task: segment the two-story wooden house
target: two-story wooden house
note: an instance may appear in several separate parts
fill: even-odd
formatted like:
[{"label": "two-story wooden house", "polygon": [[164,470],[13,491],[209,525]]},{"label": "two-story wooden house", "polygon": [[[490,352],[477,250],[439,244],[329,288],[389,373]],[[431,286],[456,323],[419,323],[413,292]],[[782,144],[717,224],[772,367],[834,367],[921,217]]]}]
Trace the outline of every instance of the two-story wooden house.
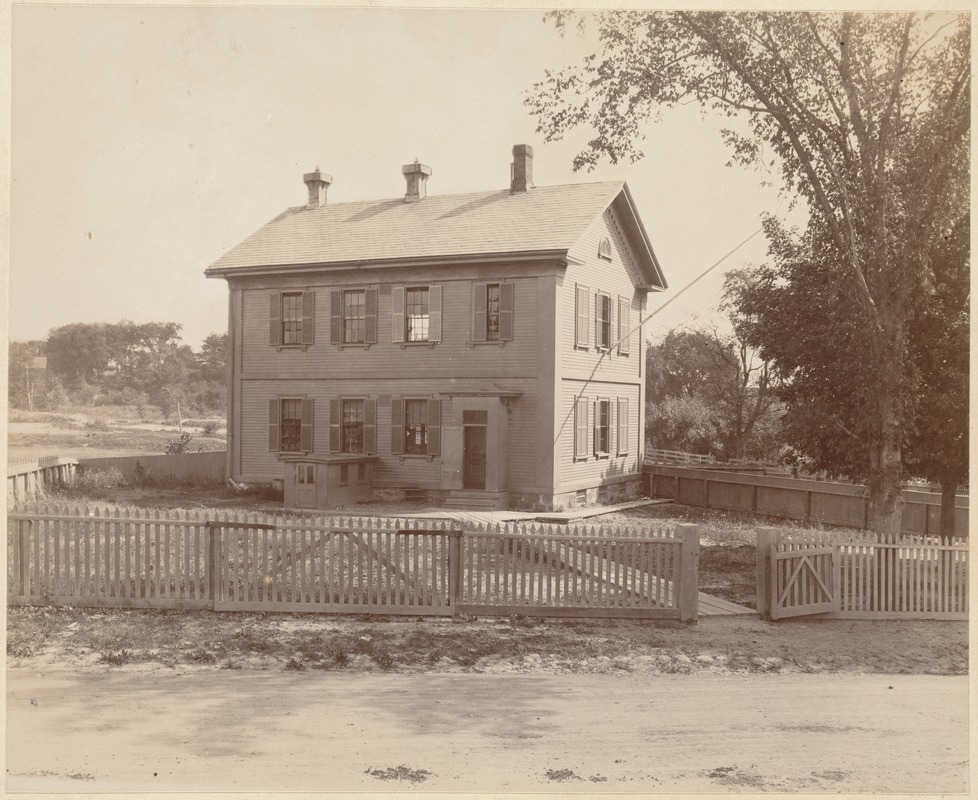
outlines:
[{"label": "two-story wooden house", "polygon": [[295,491],[286,498],[293,505],[317,507],[364,494],[343,494],[342,487],[371,486],[374,497],[425,497],[429,502],[476,507],[550,509],[639,496],[644,435],[644,340],[640,327],[648,292],[662,290],[666,284],[627,186],[622,181],[533,187],[531,147],[514,146],[510,186],[496,191],[438,196],[426,194],[430,168],[416,162],[402,168],[408,187],[404,198],[328,205],[325,198],[331,178],[318,170],[305,176],[308,204],[290,208],[217,260],[205,274],[226,279],[229,287],[229,379],[228,474],[241,482],[286,481]]}]

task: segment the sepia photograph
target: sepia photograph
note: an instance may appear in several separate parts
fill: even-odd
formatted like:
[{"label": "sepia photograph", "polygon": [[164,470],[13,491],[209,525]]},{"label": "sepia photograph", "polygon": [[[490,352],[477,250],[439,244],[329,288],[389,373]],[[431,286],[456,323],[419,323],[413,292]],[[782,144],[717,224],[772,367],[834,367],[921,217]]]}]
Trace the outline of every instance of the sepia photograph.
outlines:
[{"label": "sepia photograph", "polygon": [[7,795],[366,796],[968,795],[972,787],[969,684],[969,481],[971,12],[952,4],[746,7],[616,2],[593,8],[531,4],[116,4],[24,2],[10,6],[4,789]]}]

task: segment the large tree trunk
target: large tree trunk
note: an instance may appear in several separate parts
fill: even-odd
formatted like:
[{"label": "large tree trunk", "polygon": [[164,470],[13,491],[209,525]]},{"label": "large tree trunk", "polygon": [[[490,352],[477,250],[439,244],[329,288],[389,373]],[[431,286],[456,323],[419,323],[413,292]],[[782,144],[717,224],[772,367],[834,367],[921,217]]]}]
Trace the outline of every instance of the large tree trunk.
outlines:
[{"label": "large tree trunk", "polygon": [[868,505],[867,522],[868,528],[889,538],[898,536],[902,526],[902,479],[903,475],[899,417],[896,404],[895,387],[881,382],[879,390],[880,425],[881,429],[878,441],[871,448],[870,459],[871,469],[868,482]]},{"label": "large tree trunk", "polygon": [[956,479],[942,479],[941,484],[940,533],[941,539],[948,543],[954,537],[956,517],[956,492],[958,483]]}]

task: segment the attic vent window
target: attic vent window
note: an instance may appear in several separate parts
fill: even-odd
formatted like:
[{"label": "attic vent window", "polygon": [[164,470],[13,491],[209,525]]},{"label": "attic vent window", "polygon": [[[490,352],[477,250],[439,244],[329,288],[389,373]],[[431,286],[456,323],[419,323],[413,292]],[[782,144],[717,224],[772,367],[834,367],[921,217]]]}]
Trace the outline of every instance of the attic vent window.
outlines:
[{"label": "attic vent window", "polygon": [[598,250],[598,257],[609,262],[612,260],[612,250],[610,240],[606,237],[601,240]]}]

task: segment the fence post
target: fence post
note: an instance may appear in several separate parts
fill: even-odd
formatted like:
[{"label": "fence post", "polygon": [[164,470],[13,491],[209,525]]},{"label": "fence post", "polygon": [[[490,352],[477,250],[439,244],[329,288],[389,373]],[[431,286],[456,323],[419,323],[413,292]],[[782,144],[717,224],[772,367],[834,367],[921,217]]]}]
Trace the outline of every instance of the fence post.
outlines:
[{"label": "fence post", "polygon": [[771,620],[772,574],[772,561],[770,554],[775,550],[778,533],[778,529],[771,527],[762,527],[757,529],[756,563],[756,603],[758,614],[762,620]]},{"label": "fence post", "polygon": [[212,609],[215,609],[220,598],[221,587],[222,583],[220,574],[221,556],[220,528],[215,522],[206,522],[208,534],[208,561],[210,580],[210,590]]},{"label": "fence post", "polygon": [[460,608],[462,596],[462,530],[449,530],[449,593],[453,616],[457,616],[460,612]]},{"label": "fence post", "polygon": [[677,527],[681,533],[682,538],[680,568],[680,580],[678,600],[681,621],[688,622],[696,622],[698,618],[698,569],[699,547],[699,526],[692,524],[681,524]]}]

